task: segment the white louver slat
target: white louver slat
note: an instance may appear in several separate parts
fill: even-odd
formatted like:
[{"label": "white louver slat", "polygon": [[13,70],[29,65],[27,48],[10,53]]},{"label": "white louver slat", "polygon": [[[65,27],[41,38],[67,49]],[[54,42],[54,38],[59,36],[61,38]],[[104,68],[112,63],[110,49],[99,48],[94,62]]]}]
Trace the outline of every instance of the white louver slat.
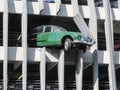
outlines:
[{"label": "white louver slat", "polygon": [[103,5],[105,9],[105,29],[106,43],[108,55],[109,62],[108,67],[109,78],[109,82],[110,90],[117,90],[116,87],[116,78],[115,69],[114,58],[113,60],[114,56],[114,53],[113,55],[114,50],[113,45],[114,44],[113,37],[113,22],[111,10],[110,4],[109,0],[103,0]]}]

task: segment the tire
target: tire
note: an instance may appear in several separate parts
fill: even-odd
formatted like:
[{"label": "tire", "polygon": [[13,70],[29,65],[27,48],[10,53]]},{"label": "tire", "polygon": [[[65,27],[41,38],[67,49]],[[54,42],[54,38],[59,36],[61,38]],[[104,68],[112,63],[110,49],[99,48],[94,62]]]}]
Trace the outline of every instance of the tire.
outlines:
[{"label": "tire", "polygon": [[70,38],[66,38],[64,41],[63,46],[65,51],[69,51],[71,49],[72,45],[72,40]]}]

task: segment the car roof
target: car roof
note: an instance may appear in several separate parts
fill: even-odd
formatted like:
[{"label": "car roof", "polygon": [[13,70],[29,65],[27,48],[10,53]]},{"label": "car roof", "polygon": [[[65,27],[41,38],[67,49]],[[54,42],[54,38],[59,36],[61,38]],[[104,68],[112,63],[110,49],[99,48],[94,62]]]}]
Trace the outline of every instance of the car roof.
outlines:
[{"label": "car roof", "polygon": [[34,28],[45,26],[50,26],[59,27],[61,26],[53,25],[41,25]]},{"label": "car roof", "polygon": [[52,26],[59,27],[61,26],[53,25],[41,25],[44,26]]},{"label": "car roof", "polygon": [[41,27],[52,27],[59,28],[60,31],[68,31],[66,29],[60,26],[54,25],[42,25],[38,26],[32,29],[36,29],[35,30]]}]

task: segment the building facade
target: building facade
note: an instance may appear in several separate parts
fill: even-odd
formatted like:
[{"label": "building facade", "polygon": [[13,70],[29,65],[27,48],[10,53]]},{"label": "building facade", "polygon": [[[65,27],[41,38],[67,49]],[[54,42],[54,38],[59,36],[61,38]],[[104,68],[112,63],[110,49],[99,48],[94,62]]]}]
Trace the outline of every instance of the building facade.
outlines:
[{"label": "building facade", "polygon": [[[43,0],[1,0],[0,5],[0,90],[119,90],[120,88],[120,76],[119,78],[120,70],[120,21],[120,0],[55,0],[51,1]],[[82,32],[94,38],[96,42],[91,48],[84,53],[82,50],[73,50],[66,52],[62,49],[49,49],[45,47],[41,48],[34,45],[35,43],[29,44],[29,37],[34,27],[38,26],[40,25],[57,25],[65,28],[69,31]]]}]

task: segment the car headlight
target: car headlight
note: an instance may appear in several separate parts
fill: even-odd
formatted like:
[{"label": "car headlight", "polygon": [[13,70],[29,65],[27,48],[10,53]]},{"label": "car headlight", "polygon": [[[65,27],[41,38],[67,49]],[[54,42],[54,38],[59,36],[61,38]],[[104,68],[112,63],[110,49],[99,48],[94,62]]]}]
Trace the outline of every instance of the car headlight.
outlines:
[{"label": "car headlight", "polygon": [[87,35],[82,35],[81,40],[83,42],[92,42],[92,39]]}]

